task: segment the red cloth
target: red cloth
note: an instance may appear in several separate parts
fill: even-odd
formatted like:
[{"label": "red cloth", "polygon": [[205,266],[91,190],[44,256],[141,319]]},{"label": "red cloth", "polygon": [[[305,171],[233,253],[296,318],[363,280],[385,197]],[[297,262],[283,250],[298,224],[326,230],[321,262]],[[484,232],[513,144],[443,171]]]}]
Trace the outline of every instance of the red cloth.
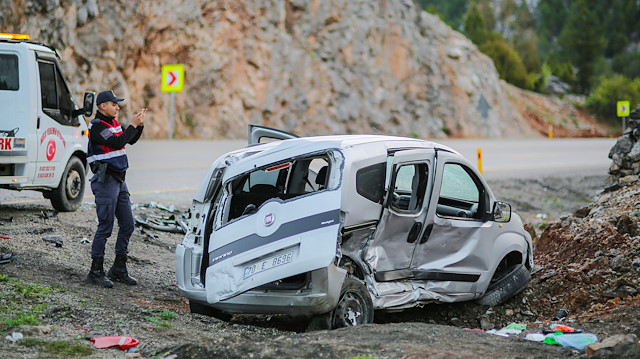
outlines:
[{"label": "red cloth", "polygon": [[94,347],[100,349],[107,348],[115,346],[119,346],[122,349],[128,349],[135,346],[139,344],[138,340],[134,338],[126,336],[107,336],[103,337],[90,338],[90,341],[94,343]]}]

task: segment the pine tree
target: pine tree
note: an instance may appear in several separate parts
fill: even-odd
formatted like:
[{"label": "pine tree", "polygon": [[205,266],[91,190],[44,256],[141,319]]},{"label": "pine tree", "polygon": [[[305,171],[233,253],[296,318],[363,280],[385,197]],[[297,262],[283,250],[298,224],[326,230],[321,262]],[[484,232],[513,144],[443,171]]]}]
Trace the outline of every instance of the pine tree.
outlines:
[{"label": "pine tree", "polygon": [[464,32],[471,41],[478,46],[479,46],[486,42],[488,38],[488,35],[485,22],[483,17],[478,8],[477,4],[474,2],[471,6],[464,20]]},{"label": "pine tree", "polygon": [[576,79],[577,85],[577,90],[582,93],[588,93],[594,80],[596,64],[602,57],[605,43],[602,31],[599,25],[598,18],[591,5],[587,0],[576,0],[571,7],[571,14],[560,36],[559,42],[562,47],[562,56],[570,60],[577,69]]}]

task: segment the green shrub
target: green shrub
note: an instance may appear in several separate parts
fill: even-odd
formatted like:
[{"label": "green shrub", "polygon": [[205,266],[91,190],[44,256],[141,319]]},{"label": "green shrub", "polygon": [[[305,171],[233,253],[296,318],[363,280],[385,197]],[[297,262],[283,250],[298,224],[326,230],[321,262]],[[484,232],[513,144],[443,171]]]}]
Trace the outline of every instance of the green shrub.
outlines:
[{"label": "green shrub", "polygon": [[501,78],[514,85],[524,89],[531,89],[530,84],[529,77],[525,67],[520,57],[504,40],[498,39],[494,39],[487,42],[479,47],[480,51],[492,58],[499,73]]},{"label": "green shrub", "polygon": [[632,80],[622,75],[616,74],[609,78],[603,79],[593,92],[591,96],[588,97],[586,102],[589,109],[598,119],[607,121],[615,125],[619,124],[619,120],[616,109],[617,101],[621,101],[626,100],[630,101],[631,109],[634,109],[640,102],[640,78]]}]

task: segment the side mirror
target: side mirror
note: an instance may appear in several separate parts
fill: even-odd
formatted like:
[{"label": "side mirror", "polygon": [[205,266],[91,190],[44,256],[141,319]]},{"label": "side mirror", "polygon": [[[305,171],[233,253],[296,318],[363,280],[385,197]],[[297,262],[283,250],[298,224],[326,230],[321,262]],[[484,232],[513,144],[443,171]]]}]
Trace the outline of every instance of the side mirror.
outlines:
[{"label": "side mirror", "polygon": [[87,117],[91,117],[93,113],[93,109],[95,104],[95,92],[85,92],[84,96],[83,105],[83,115]]},{"label": "side mirror", "polygon": [[511,208],[510,204],[503,202],[497,201],[494,203],[493,212],[493,220],[497,222],[509,222],[511,218]]}]

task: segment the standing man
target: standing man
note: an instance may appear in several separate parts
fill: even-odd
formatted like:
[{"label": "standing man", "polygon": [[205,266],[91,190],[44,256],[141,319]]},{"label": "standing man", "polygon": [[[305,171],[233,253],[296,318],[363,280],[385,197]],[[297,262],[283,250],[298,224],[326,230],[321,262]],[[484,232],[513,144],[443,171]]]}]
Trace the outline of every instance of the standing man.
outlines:
[{"label": "standing man", "polygon": [[[118,103],[124,100],[115,96],[113,91],[101,91],[97,96],[97,110],[95,118],[89,124],[88,162],[94,175],[90,180],[92,192],[95,196],[96,210],[99,224],[93,240],[91,252],[92,264],[88,277],[93,283],[103,287],[112,287],[113,285],[109,278],[131,285],[137,284],[137,280],[129,275],[126,267],[129,239],[134,230],[134,222],[130,202],[130,195],[125,180],[125,176],[128,165],[128,159],[124,148],[126,144],[133,144],[137,142],[143,130],[146,113],[146,109],[142,109],[133,116],[130,125],[124,131],[116,118],[120,108]],[[116,258],[106,277],[103,268],[106,239],[111,235],[114,223],[114,218],[117,218],[119,228],[115,248]]]}]

